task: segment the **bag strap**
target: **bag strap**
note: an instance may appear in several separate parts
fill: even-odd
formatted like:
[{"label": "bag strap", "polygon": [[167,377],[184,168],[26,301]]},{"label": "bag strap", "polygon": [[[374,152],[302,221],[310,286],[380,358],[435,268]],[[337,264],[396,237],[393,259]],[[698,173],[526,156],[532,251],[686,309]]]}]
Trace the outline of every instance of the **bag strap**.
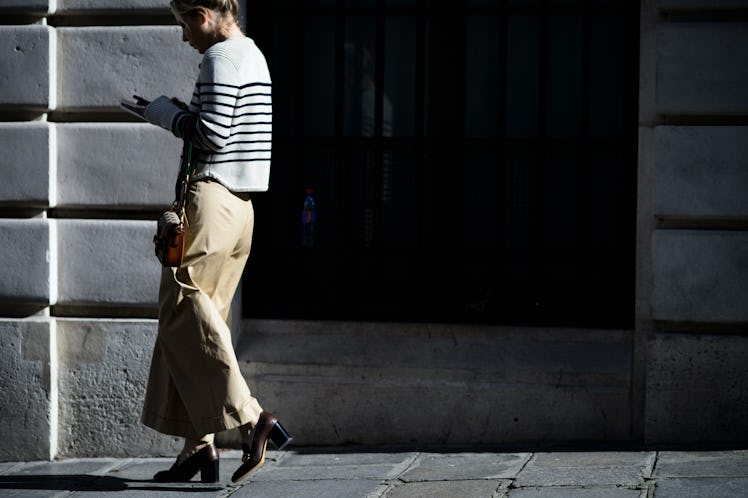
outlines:
[{"label": "bag strap", "polygon": [[189,182],[191,177],[194,173],[196,160],[193,156],[193,146],[191,137],[196,118],[193,116],[188,116],[185,121],[184,129],[183,146],[179,178],[181,178],[181,184],[179,187],[178,197],[174,205],[174,210],[181,216],[186,203],[186,196]]}]

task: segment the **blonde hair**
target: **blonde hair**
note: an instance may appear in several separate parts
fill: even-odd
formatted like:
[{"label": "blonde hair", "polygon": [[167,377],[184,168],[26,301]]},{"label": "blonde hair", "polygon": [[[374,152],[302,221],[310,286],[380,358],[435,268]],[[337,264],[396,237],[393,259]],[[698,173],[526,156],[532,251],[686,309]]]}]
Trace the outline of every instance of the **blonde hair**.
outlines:
[{"label": "blonde hair", "polygon": [[238,20],[239,5],[237,0],[173,0],[169,3],[173,11],[181,16],[199,7],[203,7],[218,12],[223,15],[230,15],[234,21]]}]

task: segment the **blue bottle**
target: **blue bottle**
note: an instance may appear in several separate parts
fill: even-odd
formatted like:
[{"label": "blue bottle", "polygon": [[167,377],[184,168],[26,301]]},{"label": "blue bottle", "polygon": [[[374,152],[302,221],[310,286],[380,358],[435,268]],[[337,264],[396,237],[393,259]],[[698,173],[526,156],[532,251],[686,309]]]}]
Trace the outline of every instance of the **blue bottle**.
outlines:
[{"label": "blue bottle", "polygon": [[306,188],[306,197],[304,201],[302,213],[302,247],[311,248],[316,246],[317,226],[317,218],[316,201],[314,197],[314,190],[311,188]]}]

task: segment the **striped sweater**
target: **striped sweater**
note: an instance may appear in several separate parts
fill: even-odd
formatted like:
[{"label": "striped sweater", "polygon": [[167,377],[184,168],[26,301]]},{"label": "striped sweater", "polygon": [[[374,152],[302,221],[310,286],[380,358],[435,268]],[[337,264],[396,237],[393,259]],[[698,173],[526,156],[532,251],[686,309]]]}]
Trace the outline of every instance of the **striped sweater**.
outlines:
[{"label": "striped sweater", "polygon": [[[233,191],[264,191],[268,189],[271,151],[272,115],[271,80],[264,56],[249,37],[227,39],[212,46],[204,54],[200,67],[200,72],[189,106],[189,111],[181,111],[173,123],[172,130],[177,137],[183,138],[186,124],[191,122],[194,128],[191,132],[193,146],[198,152],[194,180],[211,177]],[[185,119],[190,115],[198,117],[194,120]]]}]

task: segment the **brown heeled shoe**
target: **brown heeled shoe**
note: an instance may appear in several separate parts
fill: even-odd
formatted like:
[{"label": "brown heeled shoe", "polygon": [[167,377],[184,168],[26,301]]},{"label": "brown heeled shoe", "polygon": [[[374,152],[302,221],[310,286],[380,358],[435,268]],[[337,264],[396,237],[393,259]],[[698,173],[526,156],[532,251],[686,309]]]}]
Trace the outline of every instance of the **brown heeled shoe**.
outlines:
[{"label": "brown heeled shoe", "polygon": [[243,463],[232,476],[232,482],[236,482],[250,476],[264,464],[268,438],[280,451],[291,442],[292,438],[279,422],[277,417],[268,412],[263,411],[251,434],[251,445],[242,444],[244,452]]},{"label": "brown heeled shoe", "polygon": [[210,443],[189,457],[180,464],[178,463],[178,459],[169,470],[161,471],[154,475],[153,480],[157,482],[189,482],[200,470],[201,474],[201,482],[206,483],[214,483],[219,481],[219,456],[216,448],[214,444]]}]

